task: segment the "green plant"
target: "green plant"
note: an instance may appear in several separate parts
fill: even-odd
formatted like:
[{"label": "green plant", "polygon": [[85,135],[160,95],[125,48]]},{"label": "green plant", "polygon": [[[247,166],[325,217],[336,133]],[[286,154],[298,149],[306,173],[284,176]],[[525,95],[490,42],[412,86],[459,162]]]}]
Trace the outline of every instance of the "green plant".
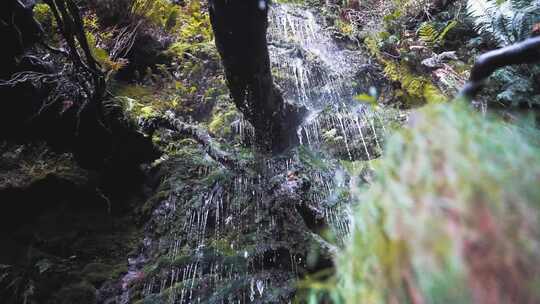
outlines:
[{"label": "green plant", "polygon": [[111,74],[118,71],[127,64],[127,60],[123,59],[115,60],[112,59],[109,53],[105,48],[106,41],[110,41],[112,37],[112,32],[102,30],[99,26],[99,18],[94,14],[86,14],[83,19],[84,27],[86,31],[85,35],[91,52],[94,57],[105,70],[108,74],[108,78],[110,78]]},{"label": "green plant", "polygon": [[[531,36],[534,27],[540,25],[540,2],[529,0],[507,0],[503,1],[487,0],[471,1],[467,2],[469,15],[474,18],[478,31],[484,39],[495,43],[500,46],[506,46],[523,40]],[[531,105],[540,103],[539,84],[537,80],[540,75],[540,65],[536,64],[526,68],[508,67],[496,71],[490,78],[488,86],[496,101],[506,105]]]},{"label": "green plant", "polygon": [[367,37],[364,42],[370,52],[384,67],[384,74],[391,80],[400,83],[402,91],[397,93],[410,105],[413,105],[425,103],[440,103],[449,99],[433,84],[431,80],[423,76],[415,75],[411,70],[407,63],[403,61],[395,61],[384,56],[381,51],[379,45],[379,38],[371,36],[373,37]]},{"label": "green plant", "polygon": [[134,0],[132,4],[131,9],[132,14],[145,18],[154,24],[163,28],[167,28],[174,24],[175,20],[178,15],[179,8],[172,3],[166,0]]},{"label": "green plant", "polygon": [[58,29],[58,25],[56,20],[52,11],[48,5],[43,3],[38,3],[34,6],[33,11],[34,17],[36,20],[42,27],[44,31],[44,36],[46,40],[50,43],[56,44],[59,42]]},{"label": "green plant", "polygon": [[410,127],[395,134],[387,141],[385,153],[376,168],[374,182],[362,189],[353,189],[358,193],[351,236],[346,245],[336,257],[337,273],[334,279],[335,289],[329,288],[328,292],[338,293],[346,303],[407,303],[420,301],[424,303],[473,303],[488,303],[495,298],[507,303],[532,303],[540,300],[533,283],[540,279],[540,272],[536,266],[540,261],[538,234],[540,191],[537,184],[540,173],[540,132],[530,123],[511,125],[496,117],[484,117],[459,100],[451,104],[429,105],[412,115]]},{"label": "green plant", "polygon": [[10,164],[9,169],[5,169],[0,172],[0,188],[19,187],[24,187],[34,182],[45,178],[52,175],[61,176],[70,176],[78,173],[78,168],[74,162],[72,155],[67,153],[63,154],[54,153],[46,144],[42,143],[19,145],[0,143],[0,149],[3,151],[2,156],[4,164]]},{"label": "green plant", "polygon": [[354,28],[353,24],[350,23],[339,19],[337,21],[336,19],[335,25],[339,31],[341,33],[344,35],[349,36],[353,34],[355,29]]},{"label": "green plant", "polygon": [[540,23],[540,2],[532,0],[468,0],[468,9],[469,15],[473,17],[477,26],[479,32],[493,39],[501,46],[511,44],[525,39],[529,37],[535,24]]},{"label": "green plant", "polygon": [[203,8],[199,0],[193,0],[176,13],[176,20],[169,30],[177,37],[175,42],[171,45],[167,52],[168,54],[177,58],[182,59],[184,55],[197,57],[202,53],[209,54],[217,59],[217,55],[213,43],[213,33],[208,14]]},{"label": "green plant", "polygon": [[444,40],[446,36],[458,23],[457,21],[453,20],[448,22],[446,26],[441,30],[437,30],[436,26],[431,22],[425,22],[421,24],[418,30],[418,34],[420,39],[425,42],[430,46],[434,46],[438,45],[443,44]]},{"label": "green plant", "polygon": [[41,25],[46,27],[50,29],[52,28],[55,21],[54,20],[54,16],[50,8],[47,4],[41,3],[39,3],[34,6],[33,13],[34,13],[34,17]]}]

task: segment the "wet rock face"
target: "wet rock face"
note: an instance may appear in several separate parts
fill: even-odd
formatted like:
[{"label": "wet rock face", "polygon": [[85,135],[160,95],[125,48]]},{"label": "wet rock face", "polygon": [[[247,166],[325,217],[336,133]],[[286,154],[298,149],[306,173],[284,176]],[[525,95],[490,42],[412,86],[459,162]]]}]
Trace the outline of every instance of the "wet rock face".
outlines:
[{"label": "wet rock face", "polygon": [[[297,281],[307,275],[332,267],[331,255],[337,247],[322,237],[328,232],[339,244],[349,232],[349,173],[336,158],[347,160],[348,170],[356,170],[353,160],[375,158],[377,119],[355,103],[355,111],[342,104],[353,101],[354,89],[352,83],[363,60],[351,54],[335,45],[313,13],[304,12],[304,7],[278,5],[272,8],[273,19],[267,24],[267,8],[254,1],[214,1],[209,3],[216,40],[226,70],[230,91],[238,107],[252,126],[240,119],[234,127],[240,138],[228,141],[226,145],[218,145],[223,138],[213,138],[203,129],[176,120],[174,129],[193,137],[195,141],[185,141],[170,158],[164,158],[160,165],[163,172],[158,192],[144,207],[146,221],[144,236],[136,253],[129,258],[129,271],[124,277],[99,291],[104,303],[242,303],[288,303],[295,295]],[[281,155],[269,156],[253,153],[251,146],[253,139],[275,151],[295,142],[287,136],[294,135],[302,114],[284,100],[311,109],[313,115],[302,124],[299,140],[304,144]],[[273,83],[274,79],[288,92],[282,95]],[[269,67],[268,51],[272,57],[272,76]],[[270,47],[266,45],[266,33],[268,24],[269,37]],[[286,138],[279,143],[280,135]]]},{"label": "wet rock face", "polygon": [[271,73],[269,56],[266,36],[268,24],[267,18],[268,12],[268,3],[264,1],[253,0],[247,1],[234,1],[212,0],[209,7],[210,16],[218,50],[221,56],[226,73],[229,89],[236,105],[246,118],[254,126],[256,142],[264,149],[280,152],[297,143],[296,130],[302,119],[304,112],[303,108],[298,108],[285,102],[280,91],[274,84]]},{"label": "wet rock face", "polygon": [[[169,173],[160,187],[159,206],[153,208],[151,217],[145,228],[145,238],[141,245],[138,256],[130,258],[129,272],[121,279],[121,288],[100,291],[106,298],[117,303],[139,303],[136,301],[162,303],[286,303],[294,297],[296,280],[310,271],[331,263],[312,235],[314,231],[307,225],[324,223],[324,208],[318,209],[310,198],[320,186],[308,168],[286,170],[290,159],[268,160],[268,174],[263,176],[247,172],[230,172],[211,159],[201,157],[200,146],[182,150],[182,156],[166,161],[163,165]],[[314,258],[319,264],[314,266],[307,263],[311,248],[322,254]],[[310,179],[317,184],[312,190]]]}]

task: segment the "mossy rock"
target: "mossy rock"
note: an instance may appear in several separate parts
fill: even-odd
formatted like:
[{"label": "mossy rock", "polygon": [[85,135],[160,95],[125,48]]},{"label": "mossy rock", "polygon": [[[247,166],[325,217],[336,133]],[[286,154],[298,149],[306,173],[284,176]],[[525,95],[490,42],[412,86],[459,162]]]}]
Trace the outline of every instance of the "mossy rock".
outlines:
[{"label": "mossy rock", "polygon": [[441,91],[433,82],[430,78],[413,73],[413,68],[407,63],[401,60],[401,62],[389,59],[382,55],[381,47],[384,42],[382,38],[386,36],[387,32],[383,32],[376,36],[370,36],[365,39],[364,43],[369,52],[383,65],[385,76],[390,80],[400,84],[401,89],[396,92],[396,97],[401,98],[405,105],[410,107],[419,106],[428,103],[441,103],[448,100],[448,97],[444,95]]},{"label": "mossy rock", "polygon": [[168,190],[162,190],[158,192],[147,200],[141,208],[141,212],[144,217],[146,217],[150,216],[153,211],[157,206],[160,203],[168,198],[170,194],[170,190],[166,189]]},{"label": "mossy rock", "polygon": [[82,274],[85,280],[86,280],[96,287],[98,287],[103,283],[108,280],[113,279],[119,277],[122,273],[127,272],[127,267],[125,264],[121,264],[114,266],[109,265],[101,263],[89,263],[83,268]]},{"label": "mossy rock", "polygon": [[82,304],[93,304],[97,303],[96,293],[96,289],[91,285],[86,282],[81,283],[69,285],[60,290],[56,296],[56,303],[61,304],[71,304],[75,303]]},{"label": "mossy rock", "polygon": [[232,133],[231,125],[234,120],[239,118],[239,114],[235,108],[229,105],[222,109],[217,109],[213,115],[210,122],[208,126],[209,131],[213,134],[217,135],[221,137],[226,137]]}]

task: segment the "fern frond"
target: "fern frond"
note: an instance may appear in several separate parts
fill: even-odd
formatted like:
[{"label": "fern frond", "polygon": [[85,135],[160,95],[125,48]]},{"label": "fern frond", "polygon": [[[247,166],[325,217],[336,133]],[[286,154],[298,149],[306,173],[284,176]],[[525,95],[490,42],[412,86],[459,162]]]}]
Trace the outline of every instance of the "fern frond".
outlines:
[{"label": "fern frond", "polygon": [[458,23],[456,20],[452,20],[452,21],[448,23],[445,27],[440,33],[437,38],[437,43],[441,44],[446,36],[452,29],[456,27]]},{"label": "fern frond", "polygon": [[501,46],[507,45],[521,41],[529,37],[532,31],[534,24],[540,22],[540,3],[536,0],[509,0],[505,1],[497,0],[468,0],[468,14],[475,19],[477,31],[483,35],[493,39]]},{"label": "fern frond", "polygon": [[418,34],[420,39],[426,43],[430,45],[431,45],[435,44],[439,36],[439,32],[438,32],[433,24],[429,22],[425,22],[420,25],[420,26],[418,30]]},{"label": "fern frond", "polygon": [[420,25],[418,32],[419,38],[430,46],[439,45],[443,43],[446,36],[458,23],[456,20],[451,20],[440,32],[436,29],[434,24],[430,22],[425,22]]}]

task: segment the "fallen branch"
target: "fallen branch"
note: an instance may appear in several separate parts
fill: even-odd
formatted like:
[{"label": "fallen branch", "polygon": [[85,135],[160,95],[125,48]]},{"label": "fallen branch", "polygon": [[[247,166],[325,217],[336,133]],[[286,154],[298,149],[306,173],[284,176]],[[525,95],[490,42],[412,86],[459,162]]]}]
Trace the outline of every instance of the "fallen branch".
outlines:
[{"label": "fallen branch", "polygon": [[540,62],[540,36],[536,37],[533,37],[526,40],[500,49],[494,50],[479,56],[471,71],[471,75],[468,82],[465,85],[457,96],[472,100],[482,88],[486,79],[494,72],[498,69],[509,65],[526,64]]},{"label": "fallen branch", "polygon": [[163,118],[153,118],[148,124],[154,127],[162,127],[176,131],[180,134],[192,138],[204,147],[206,153],[213,159],[227,168],[238,173],[244,171],[236,159],[230,153],[223,150],[219,147],[219,143],[213,138],[212,138],[208,132],[199,126],[188,124],[175,117],[175,115],[171,112],[167,112]]}]

